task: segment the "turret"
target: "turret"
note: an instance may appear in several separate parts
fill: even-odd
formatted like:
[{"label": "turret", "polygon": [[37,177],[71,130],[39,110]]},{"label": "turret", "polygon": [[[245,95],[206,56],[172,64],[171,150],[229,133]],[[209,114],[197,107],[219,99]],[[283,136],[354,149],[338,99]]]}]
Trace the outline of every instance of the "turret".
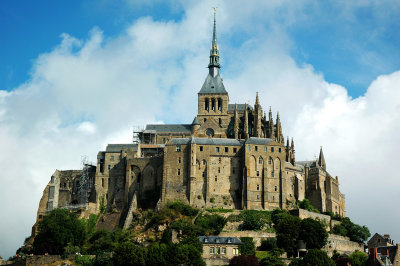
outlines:
[{"label": "turret", "polygon": [[249,132],[248,121],[248,117],[247,104],[245,104],[244,117],[244,138],[247,140],[249,137]]},{"label": "turret", "polygon": [[261,137],[261,124],[262,112],[261,107],[259,103],[258,91],[256,94],[256,99],[254,107],[254,110],[255,132],[254,136],[257,137]]},{"label": "turret", "polygon": [[197,116],[196,116],[193,121],[191,125],[191,133],[193,136],[195,132],[199,129],[200,125],[199,121],[198,120]]},{"label": "turret", "polygon": [[295,154],[294,141],[292,137],[291,144],[291,149],[290,147],[291,151],[291,156],[290,161],[293,166],[296,166],[295,158]]},{"label": "turret", "polygon": [[269,109],[269,132],[268,137],[272,139],[275,139],[274,126],[274,124],[272,115],[271,106]]},{"label": "turret", "polygon": [[235,104],[234,117],[234,137],[235,139],[239,139],[239,121],[237,108],[237,104]]},{"label": "turret", "polygon": [[322,147],[321,145],[320,152],[318,161],[318,165],[324,169],[325,171],[326,169],[326,165],[323,153]]}]

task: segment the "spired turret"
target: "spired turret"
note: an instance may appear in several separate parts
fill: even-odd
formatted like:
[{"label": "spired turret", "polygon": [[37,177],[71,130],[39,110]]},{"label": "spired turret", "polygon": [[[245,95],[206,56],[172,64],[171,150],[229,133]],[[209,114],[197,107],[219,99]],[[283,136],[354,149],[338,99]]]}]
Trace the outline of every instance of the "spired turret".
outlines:
[{"label": "spired turret", "polygon": [[323,152],[322,147],[321,145],[320,152],[318,161],[318,165],[324,169],[325,171],[326,169],[326,165]]}]

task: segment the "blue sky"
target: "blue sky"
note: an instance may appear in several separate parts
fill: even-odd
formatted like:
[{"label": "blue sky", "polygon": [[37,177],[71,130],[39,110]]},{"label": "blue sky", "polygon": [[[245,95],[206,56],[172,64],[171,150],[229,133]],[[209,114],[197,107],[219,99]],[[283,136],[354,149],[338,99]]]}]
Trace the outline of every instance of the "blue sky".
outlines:
[{"label": "blue sky", "polygon": [[[343,9],[343,1],[328,1],[322,5],[312,3],[304,7],[304,17],[288,28],[289,37],[295,44],[292,49],[291,54],[298,64],[311,64],[317,71],[322,73],[327,81],[340,84],[347,88],[351,96],[355,97],[363,94],[367,86],[376,76],[393,72],[400,67],[400,34],[400,20],[396,17],[399,9],[390,5],[378,7],[365,4],[348,11]],[[33,60],[40,54],[51,50],[60,40],[60,34],[65,32],[77,38],[86,38],[89,31],[95,26],[99,27],[104,33],[106,37],[111,38],[121,32],[133,21],[143,16],[151,16],[154,20],[165,21],[171,20],[180,21],[185,14],[179,2],[172,3],[160,1],[151,3],[120,1],[42,1],[38,2],[26,1],[6,1],[1,1],[0,16],[0,74],[0,88],[10,91],[28,79]],[[231,45],[242,45],[247,32],[241,31],[230,39]],[[271,26],[269,21],[258,21],[257,27],[262,27],[267,30]],[[275,16],[286,12],[283,7]],[[275,23],[279,23],[279,18]]]},{"label": "blue sky", "polygon": [[[231,103],[253,103],[257,91],[264,111],[271,106],[274,114],[279,111],[283,127],[283,134],[294,138],[297,160],[312,160],[323,145],[328,172],[339,177],[341,191],[346,195],[347,215],[357,223],[366,224],[373,233],[390,233],[395,240],[400,241],[400,214],[385,202],[400,202],[400,181],[389,165],[398,165],[400,117],[400,2],[396,0],[328,1],[239,1],[148,1],[144,0],[96,1],[18,1],[1,0],[0,5],[0,165],[0,214],[0,256],[7,258],[21,245],[35,221],[38,204],[43,191],[55,169],[80,169],[81,156],[86,156],[95,163],[97,151],[103,150],[108,143],[129,143],[132,139],[132,127],[153,123],[190,123],[197,112],[197,94],[207,74],[208,55],[211,42],[213,14],[211,7],[217,6],[217,32],[222,68],[221,72]],[[387,193],[376,193],[377,184],[384,186]],[[377,211],[387,214],[384,219],[376,215]]]}]

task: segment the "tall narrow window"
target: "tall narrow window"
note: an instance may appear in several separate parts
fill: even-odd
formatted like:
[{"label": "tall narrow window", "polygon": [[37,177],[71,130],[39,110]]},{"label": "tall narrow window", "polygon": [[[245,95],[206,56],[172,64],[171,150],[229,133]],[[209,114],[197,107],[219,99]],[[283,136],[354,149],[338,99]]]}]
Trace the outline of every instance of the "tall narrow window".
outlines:
[{"label": "tall narrow window", "polygon": [[219,153],[220,149],[219,147],[216,147],[216,152]]},{"label": "tall narrow window", "polygon": [[219,118],[219,123],[220,127],[222,124],[222,120],[223,119]]},{"label": "tall narrow window", "polygon": [[258,186],[260,185],[257,185],[257,189],[258,191],[260,187]]},{"label": "tall narrow window", "polygon": [[256,172],[257,176],[259,176],[259,171]]},{"label": "tall narrow window", "polygon": [[180,175],[181,173],[180,169],[178,167],[177,172],[177,174]]},{"label": "tall narrow window", "polygon": [[277,186],[274,186],[274,191],[277,191]]},{"label": "tall narrow window", "polygon": [[255,151],[258,151],[258,146],[255,146]]},{"label": "tall narrow window", "polygon": [[181,151],[181,146],[180,145],[176,145],[176,151],[179,152]]},{"label": "tall narrow window", "polygon": [[218,167],[218,173],[220,173],[220,167]]},{"label": "tall narrow window", "polygon": [[261,156],[259,158],[259,164],[262,164],[263,162],[263,160]]},{"label": "tall narrow window", "polygon": [[211,102],[212,110],[215,111],[215,99],[213,98],[212,97]]},{"label": "tall narrow window", "polygon": [[178,162],[180,165],[181,161],[181,157],[178,157]]},{"label": "tall narrow window", "polygon": [[209,99],[207,98],[205,98],[205,110],[208,111],[209,111]]},{"label": "tall narrow window", "polygon": [[222,111],[222,102],[221,98],[218,98],[218,110],[221,111]]},{"label": "tall narrow window", "polygon": [[202,151],[203,151],[203,146],[199,146],[199,150]]}]

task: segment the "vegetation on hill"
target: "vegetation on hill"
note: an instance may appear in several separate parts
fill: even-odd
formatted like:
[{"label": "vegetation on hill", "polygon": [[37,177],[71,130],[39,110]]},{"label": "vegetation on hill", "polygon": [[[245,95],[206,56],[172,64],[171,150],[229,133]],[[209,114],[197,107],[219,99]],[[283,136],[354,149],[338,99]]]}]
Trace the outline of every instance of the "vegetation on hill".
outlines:
[{"label": "vegetation on hill", "polygon": [[361,226],[354,223],[347,217],[343,218],[342,217],[341,223],[337,225],[335,225],[333,229],[333,233],[336,234],[349,237],[351,241],[359,242],[361,243],[367,240],[370,236],[371,235],[369,229],[365,226]]}]

